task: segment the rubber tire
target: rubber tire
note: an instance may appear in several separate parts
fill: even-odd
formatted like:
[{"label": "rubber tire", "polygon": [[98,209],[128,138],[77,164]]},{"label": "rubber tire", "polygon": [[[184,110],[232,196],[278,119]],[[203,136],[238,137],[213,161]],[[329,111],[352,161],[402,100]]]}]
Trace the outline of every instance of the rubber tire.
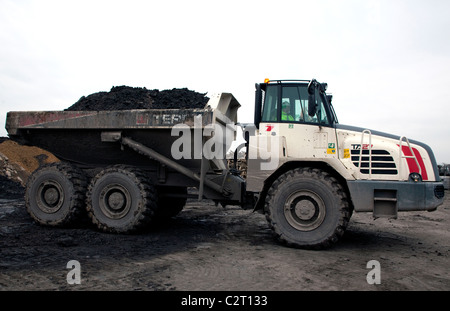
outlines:
[{"label": "rubber tire", "polygon": [[[338,241],[343,235],[350,219],[351,213],[346,194],[344,190],[337,180],[327,173],[319,169],[311,168],[299,168],[281,175],[272,185],[268,192],[265,203],[265,208],[266,218],[277,239],[281,242],[292,247],[311,249],[322,249],[330,247]],[[322,213],[323,217],[321,221],[317,220],[315,224],[311,220],[311,228],[301,230],[290,224],[285,211],[285,204],[289,204],[291,197],[299,193],[303,194],[300,197],[322,202],[315,206],[322,206]],[[286,211],[292,211],[292,208]],[[320,209],[316,207],[316,211]]]},{"label": "rubber tire", "polygon": [[[148,176],[143,172],[131,166],[117,165],[103,170],[94,177],[89,185],[86,201],[87,211],[92,223],[98,227],[101,231],[113,233],[135,233],[150,225],[154,219],[157,211],[157,192],[154,186],[150,184]],[[109,207],[109,203],[104,203],[106,200],[105,193],[111,195],[108,191],[108,187],[115,187],[115,190],[110,192],[122,193],[129,196],[128,200],[124,197],[125,207],[121,210],[116,211]],[[116,190],[120,187],[120,191]]]},{"label": "rubber tire", "polygon": [[159,192],[160,196],[158,200],[158,212],[157,217],[162,220],[166,220],[175,216],[179,214],[183,209],[187,201],[187,197],[171,197],[163,196],[164,193],[170,193],[180,195],[187,195],[187,187],[160,187]]},{"label": "rubber tire", "polygon": [[[34,220],[41,225],[63,227],[69,226],[75,224],[85,213],[85,196],[87,185],[87,179],[83,171],[67,163],[61,162],[44,165],[32,173],[27,182],[25,194],[25,202],[27,211]],[[45,199],[45,194],[51,192],[58,195],[53,199],[59,201],[52,204],[49,199]]]}]

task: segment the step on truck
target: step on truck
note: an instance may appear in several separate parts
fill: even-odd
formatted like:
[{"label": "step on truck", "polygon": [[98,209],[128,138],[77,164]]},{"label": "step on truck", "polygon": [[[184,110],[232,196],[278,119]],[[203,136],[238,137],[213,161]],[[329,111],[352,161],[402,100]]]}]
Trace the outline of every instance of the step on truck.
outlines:
[{"label": "step on truck", "polygon": [[[331,102],[332,96],[326,93],[327,84],[312,80],[267,80],[256,84],[254,122],[250,124],[237,123],[237,115],[240,104],[231,93],[214,94],[203,109],[155,109],[108,111],[12,111],[7,114],[6,127],[10,138],[20,143],[36,146],[52,152],[61,162],[41,167],[29,177],[25,195],[27,211],[38,224],[53,226],[66,226],[73,223],[86,211],[91,220],[100,230],[116,233],[136,232],[178,214],[183,208],[188,198],[208,199],[222,205],[238,205],[243,208],[264,213],[275,236],[280,242],[293,247],[319,249],[334,245],[343,235],[353,212],[371,212],[375,218],[384,217],[397,218],[398,212],[434,210],[443,203],[444,189],[433,152],[426,144],[403,137],[368,129],[339,124]],[[242,133],[242,143],[235,148],[233,165],[228,165],[227,154],[237,137],[237,133]],[[244,175],[237,168],[238,154],[245,153],[246,171]]]}]

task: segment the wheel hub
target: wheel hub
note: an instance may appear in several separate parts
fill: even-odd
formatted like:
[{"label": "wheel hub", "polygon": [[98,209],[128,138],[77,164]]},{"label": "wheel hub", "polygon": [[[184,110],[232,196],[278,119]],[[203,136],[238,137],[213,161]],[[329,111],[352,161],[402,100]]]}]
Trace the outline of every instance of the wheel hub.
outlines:
[{"label": "wheel hub", "polygon": [[36,202],[39,209],[46,213],[51,214],[56,212],[60,209],[64,202],[64,192],[61,185],[57,181],[48,180],[48,181],[41,183],[38,188],[38,193]]},{"label": "wheel hub", "polygon": [[301,190],[303,191],[298,191],[290,195],[286,201],[284,209],[285,218],[290,225],[296,229],[302,231],[311,231],[319,227],[322,223],[325,217],[326,212],[324,203],[320,196],[313,192],[308,190]]},{"label": "wheel hub", "polygon": [[108,200],[108,205],[114,210],[119,210],[123,207],[126,202],[126,200],[124,194],[120,192],[114,192],[110,194]]},{"label": "wheel hub", "polygon": [[59,200],[59,194],[57,189],[52,187],[44,191],[44,198],[45,202],[49,205],[55,205]]},{"label": "wheel hub", "polygon": [[127,188],[120,184],[110,184],[105,187],[101,191],[99,199],[100,207],[104,214],[113,219],[119,219],[123,217],[127,214],[130,209],[131,205],[131,196]]},{"label": "wheel hub", "polygon": [[311,201],[307,200],[302,200],[295,204],[295,209],[294,211],[297,216],[302,220],[306,221],[312,219],[316,211],[316,209],[314,205]]}]

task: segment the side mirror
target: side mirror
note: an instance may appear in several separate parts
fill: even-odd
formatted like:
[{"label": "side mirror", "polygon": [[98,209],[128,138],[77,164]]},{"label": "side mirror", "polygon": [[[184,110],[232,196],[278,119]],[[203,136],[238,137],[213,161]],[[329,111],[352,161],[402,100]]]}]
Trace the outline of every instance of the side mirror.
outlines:
[{"label": "side mirror", "polygon": [[314,79],[313,79],[308,86],[308,115],[312,117],[315,116],[317,110],[316,97],[316,88],[318,84],[318,82]]},{"label": "side mirror", "polygon": [[309,94],[308,97],[308,115],[311,117],[315,116],[317,109],[317,107],[315,98],[315,94]]}]

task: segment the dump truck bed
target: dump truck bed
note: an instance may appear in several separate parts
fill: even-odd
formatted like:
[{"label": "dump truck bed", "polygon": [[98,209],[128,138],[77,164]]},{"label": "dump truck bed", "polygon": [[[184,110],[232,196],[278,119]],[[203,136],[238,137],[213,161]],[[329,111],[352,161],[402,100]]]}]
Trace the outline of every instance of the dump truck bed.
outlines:
[{"label": "dump truck bed", "polygon": [[[157,150],[166,157],[170,157],[171,145],[176,137],[171,137],[171,128],[177,124],[184,124],[194,127],[194,116],[201,120],[203,126],[211,123],[213,113],[211,109],[185,109],[181,110],[173,109],[169,110],[133,110],[111,111],[64,111],[8,112],[6,127],[11,139],[20,143],[39,147],[52,153],[60,159],[87,167],[102,167],[115,164],[131,164],[137,166],[149,166],[149,159],[129,149],[122,149],[115,142],[106,142],[101,138],[107,133],[120,133],[149,147]],[[188,167],[195,167],[199,165],[194,162],[187,160],[182,163]]]},{"label": "dump truck bed", "polygon": [[[139,166],[149,165],[148,158],[128,149],[118,147],[119,142],[115,142],[104,138],[105,135],[113,135],[120,132],[121,137],[127,137],[155,150],[166,157],[171,158],[171,146],[178,136],[172,136],[172,128],[177,125],[182,124],[192,129],[218,123],[225,128],[227,123],[237,121],[237,110],[240,106],[236,99],[230,93],[220,93],[211,98],[204,109],[156,109],[105,111],[13,111],[7,113],[6,128],[11,139],[23,144],[36,146],[51,152],[60,159],[86,166],[101,167],[118,163]],[[196,159],[181,159],[179,163],[189,168],[198,168],[201,162]],[[194,134],[192,130],[192,138]]]}]

